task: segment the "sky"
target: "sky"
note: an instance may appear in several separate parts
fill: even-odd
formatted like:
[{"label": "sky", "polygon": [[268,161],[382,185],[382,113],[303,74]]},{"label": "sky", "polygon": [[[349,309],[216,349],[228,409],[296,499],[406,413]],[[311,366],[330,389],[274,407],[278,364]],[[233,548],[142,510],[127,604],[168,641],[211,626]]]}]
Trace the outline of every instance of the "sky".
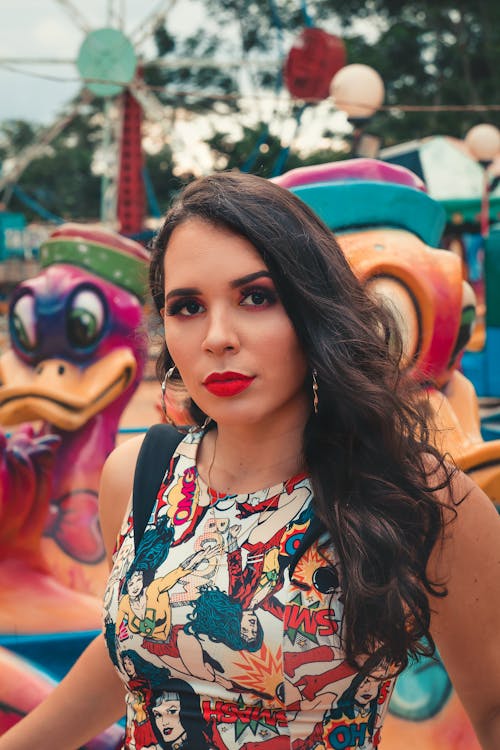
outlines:
[{"label": "sky", "polygon": [[[49,124],[80,89],[77,71],[74,65],[56,65],[28,64],[1,62],[7,59],[54,58],[60,60],[75,60],[84,37],[84,32],[80,26],[80,20],[93,29],[107,26],[107,11],[109,4],[116,9],[122,8],[126,33],[133,33],[144,20],[155,10],[169,5],[158,0],[74,0],[67,4],[53,0],[0,0],[0,121],[7,119],[26,119],[30,121]],[[176,0],[168,17],[168,26],[174,35],[192,31],[193,7],[197,5],[193,0]],[[139,48],[148,57],[152,57],[153,47],[145,42]],[[200,18],[199,7],[195,18]],[[78,12],[72,13],[71,5]]]},{"label": "sky", "polygon": [[[143,23],[159,9],[169,8],[167,15],[167,27],[174,36],[192,34],[203,24],[210,23],[203,10],[203,0],[0,0],[0,122],[10,119],[22,119],[48,126],[58,118],[82,88],[74,62],[85,36],[85,28],[96,29],[111,25],[116,28],[122,18],[124,32],[135,41]],[[332,105],[326,102],[310,111],[306,111],[300,131],[295,131],[295,122],[278,119],[279,135],[285,145],[293,139],[304,150],[320,147],[321,132],[332,116]],[[183,123],[176,152],[185,154],[179,169],[191,168],[196,172],[208,170],[212,163],[208,149],[203,143],[193,152],[192,144],[204,135],[202,125],[208,126],[208,118],[207,122]],[[155,57],[155,47],[149,34],[136,48],[147,60]],[[340,132],[350,130],[342,113],[333,113],[332,128],[336,119]],[[258,105],[262,108],[261,117],[266,121],[266,108],[278,106],[273,102]],[[67,61],[63,64],[43,64],[41,60]],[[289,111],[289,105],[284,101],[284,112]],[[256,105],[253,101],[251,107],[255,117]],[[109,23],[110,8],[114,15]],[[21,62],[35,59],[40,62]],[[235,39],[239,31],[235,28]]]},{"label": "sky", "polygon": [[[141,30],[147,20],[161,10],[168,9],[167,24],[169,31],[175,36],[192,34],[203,20],[202,0],[0,0],[0,122],[10,119],[22,119],[48,127],[61,117],[62,112],[71,110],[71,101],[82,89],[74,62],[85,37],[85,29],[93,30],[109,26],[120,27],[134,43],[140,36],[145,39],[134,47],[147,61],[154,58],[156,49],[150,34]],[[193,133],[193,123],[187,123],[182,126],[183,139],[175,136],[176,152],[185,154],[178,166],[179,171],[192,168],[196,173],[208,170],[212,163],[208,148],[199,140],[208,134],[199,122]],[[161,128],[156,139],[160,147],[164,134]],[[55,59],[59,64],[42,64],[42,60]],[[171,112],[166,112],[165,120],[170,121]],[[10,161],[2,166],[8,172]],[[195,147],[186,148],[187,141]],[[38,62],[25,62],[34,59]]]}]

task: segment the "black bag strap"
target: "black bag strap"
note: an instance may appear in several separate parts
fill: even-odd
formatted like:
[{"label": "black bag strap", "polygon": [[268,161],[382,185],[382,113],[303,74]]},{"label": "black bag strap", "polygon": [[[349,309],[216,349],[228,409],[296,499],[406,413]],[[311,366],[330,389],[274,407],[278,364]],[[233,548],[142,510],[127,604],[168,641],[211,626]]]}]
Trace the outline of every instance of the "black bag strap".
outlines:
[{"label": "black bag strap", "polygon": [[132,505],[134,529],[134,545],[137,552],[165,473],[176,448],[184,436],[172,426],[165,424],[154,424],[146,433],[138,455],[134,476]]}]

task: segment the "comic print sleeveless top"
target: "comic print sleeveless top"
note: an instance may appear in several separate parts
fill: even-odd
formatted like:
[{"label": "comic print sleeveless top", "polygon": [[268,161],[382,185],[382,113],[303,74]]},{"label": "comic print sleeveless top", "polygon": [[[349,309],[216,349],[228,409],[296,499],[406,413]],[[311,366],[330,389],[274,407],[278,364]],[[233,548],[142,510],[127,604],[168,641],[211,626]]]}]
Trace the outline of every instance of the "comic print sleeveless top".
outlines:
[{"label": "comic print sleeveless top", "polygon": [[134,550],[133,519],[130,514],[120,532],[104,600],[104,629],[111,658],[126,687],[126,732],[124,748],[130,750],[339,750],[350,747],[371,750],[379,745],[381,727],[394,682],[386,664],[365,675],[359,673],[346,663],[342,646],[343,608],[335,552],[323,536],[301,555],[290,576],[290,562],[312,520],[312,494],[308,478],[303,474],[275,487],[244,495],[212,495],[196,470],[196,452],[203,433],[190,434],[177,446],[136,555]]}]

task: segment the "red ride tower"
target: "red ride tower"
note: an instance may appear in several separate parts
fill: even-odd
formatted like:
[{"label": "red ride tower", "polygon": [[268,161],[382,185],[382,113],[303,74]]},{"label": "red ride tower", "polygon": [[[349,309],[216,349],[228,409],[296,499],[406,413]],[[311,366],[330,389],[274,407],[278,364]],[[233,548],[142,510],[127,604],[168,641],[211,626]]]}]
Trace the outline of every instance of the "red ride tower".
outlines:
[{"label": "red ride tower", "polygon": [[131,93],[127,90],[122,94],[123,100],[123,120],[121,140],[117,203],[117,215],[119,226],[119,232],[126,235],[133,235],[142,232],[145,212],[145,195],[143,177],[143,161],[141,132],[142,118],[142,110],[140,105]]}]

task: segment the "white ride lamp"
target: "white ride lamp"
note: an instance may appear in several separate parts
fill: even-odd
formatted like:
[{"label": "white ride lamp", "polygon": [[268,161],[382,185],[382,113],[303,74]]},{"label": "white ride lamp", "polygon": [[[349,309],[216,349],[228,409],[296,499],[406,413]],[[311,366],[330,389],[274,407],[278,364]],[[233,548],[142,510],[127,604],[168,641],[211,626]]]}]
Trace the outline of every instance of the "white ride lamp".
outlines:
[{"label": "white ride lamp", "polygon": [[340,69],[333,78],[330,87],[330,94],[336,108],[345,112],[354,129],[353,138],[353,151],[355,156],[363,156],[376,157],[380,140],[374,136],[364,135],[364,131],[372,116],[379,110],[383,103],[385,94],[384,82],[376,70],[365,64],[351,64]]},{"label": "white ride lamp", "polygon": [[490,192],[493,188],[490,178],[489,169],[493,161],[500,156],[500,130],[493,125],[486,123],[482,123],[471,128],[467,133],[464,140],[472,156],[483,168],[483,186],[481,203],[480,222],[480,230],[483,237],[487,237],[489,230],[489,198]]}]

